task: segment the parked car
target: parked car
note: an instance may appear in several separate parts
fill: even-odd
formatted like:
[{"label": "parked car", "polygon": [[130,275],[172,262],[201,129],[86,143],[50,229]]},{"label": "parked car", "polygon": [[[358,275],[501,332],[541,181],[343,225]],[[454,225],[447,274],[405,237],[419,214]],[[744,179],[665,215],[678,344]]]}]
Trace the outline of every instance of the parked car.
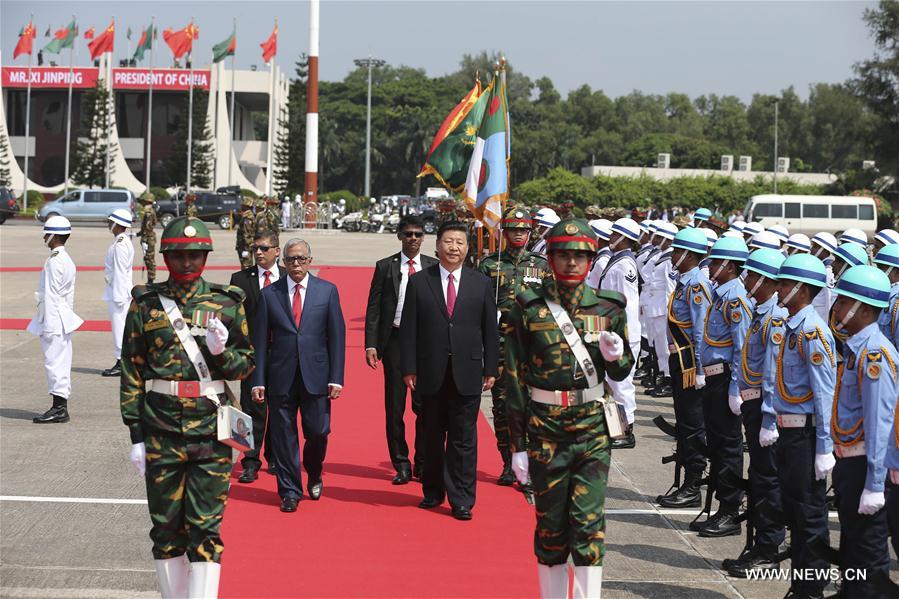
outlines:
[{"label": "parked car", "polygon": [[[195,204],[197,208],[199,218],[204,221],[217,223],[221,229],[227,229],[231,227],[232,213],[235,218],[240,212],[240,196],[231,192],[223,193],[208,191],[194,192],[196,197]],[[167,200],[157,200],[156,205],[157,216],[160,223],[164,228],[174,218],[185,214],[185,203],[182,196],[178,198],[171,198]]]},{"label": "parked car", "polygon": [[42,222],[51,216],[57,215],[64,216],[72,221],[105,220],[114,210],[123,208],[129,210],[133,215],[135,207],[134,195],[131,191],[120,189],[83,189],[71,191],[67,194],[59,198],[44,204],[36,216]]},{"label": "parked car", "polygon": [[751,197],[744,212],[747,222],[755,221],[761,223],[765,228],[775,225],[785,226],[791,233],[803,233],[810,236],[820,232],[838,234],[849,228],[859,228],[871,238],[876,231],[877,225],[876,203],[873,198],[863,197],[854,197],[803,195],[781,195],[765,194]]},{"label": "parked car", "polygon": [[440,220],[440,215],[435,209],[423,209],[419,215],[422,221],[423,229],[426,234],[435,234],[439,228]]},{"label": "parked car", "polygon": [[20,208],[12,192],[7,187],[0,187],[0,224],[3,224],[7,218],[14,215],[19,212]]}]

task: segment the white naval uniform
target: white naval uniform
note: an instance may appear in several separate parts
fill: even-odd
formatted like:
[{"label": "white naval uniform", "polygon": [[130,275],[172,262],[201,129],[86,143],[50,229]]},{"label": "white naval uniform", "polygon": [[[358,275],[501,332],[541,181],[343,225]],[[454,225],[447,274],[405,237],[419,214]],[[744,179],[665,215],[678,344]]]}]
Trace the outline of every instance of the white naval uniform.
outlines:
[{"label": "white naval uniform", "polygon": [[71,390],[72,334],[85,322],[73,312],[76,270],[75,266],[63,245],[52,251],[44,265],[35,296],[37,303],[37,311],[27,327],[28,332],[39,337],[45,359],[45,372],[47,377],[49,394],[68,399]]},{"label": "white naval uniform", "polygon": [[[639,316],[641,328],[641,336],[649,341],[648,332],[648,325],[644,309],[646,288],[647,274],[646,267],[658,252],[657,246],[647,243],[642,246],[639,252],[635,255],[635,260],[639,277],[640,286],[639,303],[640,308],[639,312]],[[635,361],[638,357],[639,356],[635,356]]]},{"label": "white naval uniform", "polygon": [[670,373],[668,361],[669,357],[667,334],[667,308],[670,297],[676,287],[677,273],[671,262],[671,247],[655,255],[647,264],[644,291],[646,295],[644,310],[648,327],[647,336],[656,351],[659,363],[659,368],[663,375],[669,377]]},{"label": "white naval uniform", "polygon": [[[639,316],[639,297],[637,268],[633,253],[629,250],[623,250],[613,254],[600,278],[599,289],[616,291],[625,296],[627,304],[625,310],[627,317],[627,338],[634,357],[639,355],[641,340],[641,328]],[[635,369],[635,364],[626,378],[622,381],[606,380],[617,403],[623,405],[629,425],[633,423],[636,406],[635,391],[633,377]]]},{"label": "white naval uniform", "polygon": [[291,203],[288,201],[286,201],[281,204],[282,211],[281,218],[281,228],[282,230],[290,228],[291,220]]},{"label": "white naval uniform", "polygon": [[607,246],[597,251],[586,280],[587,284],[594,289],[598,289],[599,287],[601,277],[612,255],[611,251]]},{"label": "white naval uniform", "polygon": [[133,269],[134,251],[128,232],[123,232],[117,235],[107,251],[104,264],[104,275],[105,287],[102,298],[107,303],[113,338],[115,359],[120,360],[124,330],[125,320],[131,300],[131,290],[133,286],[132,273]]},{"label": "white naval uniform", "polygon": [[835,283],[835,278],[833,272],[832,265],[825,262],[827,285],[821,289],[812,301],[812,305],[816,311],[826,323],[830,323],[830,311],[836,297],[833,291]]},{"label": "white naval uniform", "polygon": [[530,251],[535,254],[545,257],[547,256],[546,251],[547,242],[545,238],[539,238],[534,245]]}]

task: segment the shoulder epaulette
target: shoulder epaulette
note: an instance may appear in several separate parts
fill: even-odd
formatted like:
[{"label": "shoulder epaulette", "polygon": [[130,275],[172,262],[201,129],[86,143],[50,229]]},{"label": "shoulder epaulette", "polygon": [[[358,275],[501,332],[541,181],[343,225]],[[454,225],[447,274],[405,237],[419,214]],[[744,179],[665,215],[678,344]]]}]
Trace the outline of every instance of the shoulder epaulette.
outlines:
[{"label": "shoulder epaulette", "polygon": [[597,290],[597,296],[601,299],[615,303],[621,308],[626,308],[627,304],[627,301],[625,296],[619,292],[611,290]]},{"label": "shoulder epaulette", "polygon": [[151,284],[146,285],[137,285],[132,288],[131,293],[132,297],[136,300],[138,300],[145,296],[156,292],[155,286]]},{"label": "shoulder epaulette", "polygon": [[229,296],[241,303],[245,298],[245,292],[240,288],[233,285],[213,283],[207,283],[211,289],[219,291]]},{"label": "shoulder epaulette", "polygon": [[533,302],[541,299],[540,293],[539,295],[534,288],[527,288],[516,296],[516,300],[521,307],[523,308]]}]

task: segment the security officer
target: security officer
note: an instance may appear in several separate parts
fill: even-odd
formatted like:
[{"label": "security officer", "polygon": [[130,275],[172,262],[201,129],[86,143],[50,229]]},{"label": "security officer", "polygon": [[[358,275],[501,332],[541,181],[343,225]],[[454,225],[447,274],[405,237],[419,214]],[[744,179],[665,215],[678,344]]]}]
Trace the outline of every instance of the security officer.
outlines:
[{"label": "security officer", "polygon": [[[631,352],[635,359],[640,354],[642,332],[640,320],[639,277],[632,247],[641,237],[640,226],[631,218],[620,218],[613,224],[609,247],[613,253],[600,279],[599,288],[603,291],[613,291],[622,294],[626,300],[627,331]],[[629,449],[635,447],[635,437],[633,431],[636,407],[636,392],[634,384],[634,373],[632,372],[621,381],[611,380],[607,382],[616,402],[623,406],[627,419],[628,430],[625,437],[613,440],[612,449]]]},{"label": "security officer", "polygon": [[777,285],[779,269],[785,258],[780,252],[770,249],[758,249],[749,254],[744,267],[746,274],[745,283],[749,295],[755,303],[748,333],[744,342],[741,362],[737,370],[740,393],[738,397],[730,396],[728,400],[733,413],[741,416],[749,451],[750,465],[748,470],[750,503],[749,508],[754,531],[751,545],[736,559],[726,559],[721,566],[732,576],[745,578],[748,570],[770,568],[776,566],[775,557],[785,538],[785,529],[782,523],[774,522],[767,510],[760,508],[763,502],[778,511],[782,509],[774,448],[759,446],[759,435],[762,419],[762,382],[767,352],[780,348],[770,340],[774,330],[773,321],[783,322],[789,313],[778,305]]},{"label": "security officer", "polygon": [[703,226],[709,219],[712,215],[712,211],[707,208],[699,208],[694,212],[693,217],[693,226],[698,228]]},{"label": "security officer", "polygon": [[266,197],[264,200],[264,213],[266,225],[265,228],[274,232],[279,233],[280,231],[281,215],[278,213],[280,209],[280,204],[276,197]]},{"label": "security officer", "polygon": [[531,241],[532,244],[530,252],[546,256],[546,236],[552,227],[560,222],[560,218],[554,210],[550,208],[542,208],[535,214],[536,233]]},{"label": "security officer", "polygon": [[811,253],[811,242],[809,237],[801,233],[797,233],[789,236],[789,237],[785,245],[785,250],[788,256],[796,253]]},{"label": "security officer", "polygon": [[530,473],[535,492],[537,527],[534,535],[541,598],[568,597],[568,555],[574,563],[574,597],[600,597],[605,529],[604,505],[610,460],[609,436],[603,409],[603,377],[621,380],[632,370],[633,360],[626,334],[625,300],[619,293],[604,291],[597,293],[584,282],[597,240],[585,221],[569,218],[555,225],[547,236],[549,263],[555,278],[520,294],[507,316],[505,358],[509,395],[507,400],[515,476],[523,483]]},{"label": "security officer", "polygon": [[133,282],[132,276],[134,251],[128,232],[132,224],[132,216],[129,209],[116,209],[108,218],[110,231],[115,238],[107,251],[104,266],[104,275],[105,287],[102,298],[107,304],[110,317],[116,361],[112,368],[105,370],[101,373],[104,377],[120,376],[121,372],[120,360],[125,319],[130,301]]},{"label": "security officer", "polygon": [[860,228],[847,228],[841,235],[839,239],[839,244],[852,243],[864,248],[866,248],[868,244],[868,239],[866,234]]},{"label": "security officer", "polygon": [[874,267],[862,265],[850,268],[835,286],[834,314],[850,336],[844,346],[844,358],[837,375],[837,395],[832,407],[831,430],[837,462],[832,477],[840,523],[840,565],[842,569],[865,569],[865,580],[846,576],[841,590],[846,597],[876,598],[883,597],[882,587],[889,584],[890,567],[885,489],[887,470],[884,462],[891,435],[899,383],[899,353],[876,324],[881,311],[888,306],[890,283],[886,275]]},{"label": "security officer", "polygon": [[[784,512],[791,532],[791,566],[793,570],[826,569],[828,563],[811,552],[810,542],[816,538],[828,544],[826,478],[835,463],[830,432],[830,409],[834,396],[836,367],[833,335],[811,304],[814,297],[826,284],[826,269],[821,261],[809,255],[796,254],[787,258],[779,268],[778,303],[789,311],[789,318],[783,323],[771,323],[784,329],[773,332],[771,340],[778,348],[770,352],[763,379],[763,418],[758,443],[766,448],[777,442],[776,459]],[[820,597],[826,580],[792,580],[791,591],[795,597]]]},{"label": "security officer", "polygon": [[157,217],[155,207],[155,200],[153,194],[146,192],[140,196],[139,201],[143,206],[141,213],[141,227],[138,236],[141,237],[141,245],[143,252],[143,258],[147,274],[147,283],[151,284],[155,281],[156,267],[155,257],[156,245],[156,237],[155,228],[157,221]]},{"label": "security officer", "polygon": [[67,403],[71,391],[72,334],[85,322],[73,312],[74,302],[76,266],[64,247],[72,232],[70,221],[63,216],[51,216],[44,222],[42,239],[51,252],[44,265],[35,295],[37,305],[36,314],[28,324],[27,331],[40,338],[49,393],[52,399],[52,407],[43,414],[32,419],[35,424],[69,422]]},{"label": "security officer", "polygon": [[899,232],[892,229],[882,229],[875,234],[873,244],[873,250],[875,254],[888,245],[899,244]]},{"label": "security officer", "polygon": [[648,325],[645,310],[648,273],[646,271],[648,262],[659,252],[655,238],[656,226],[654,221],[645,220],[638,223],[641,231],[639,242],[640,246],[634,257],[637,269],[639,293],[639,320],[641,329],[640,356],[643,356],[642,360],[638,359],[638,365],[634,375],[634,379],[641,379],[641,384],[645,387],[654,387],[656,378],[658,374],[658,363],[656,355],[650,343],[648,335]]},{"label": "security officer", "polygon": [[743,499],[741,484],[743,469],[743,443],[740,417],[728,407],[739,400],[738,378],[745,343],[755,303],[749,298],[741,280],[742,268],[750,253],[742,238],[725,237],[717,241],[710,251],[711,278],[717,285],[712,294],[712,302],[705,317],[701,358],[706,384],[702,390],[705,431],[711,464],[711,476],[710,491],[713,487],[719,503],[718,512],[707,520],[690,525],[703,537],[720,537],[740,534],[740,523],[734,522]]},{"label": "security officer", "polygon": [[896,346],[899,342],[896,337],[899,323],[899,244],[889,244],[882,247],[875,256],[873,262],[888,278],[891,284],[889,300],[887,308],[881,311],[878,324],[884,335]]},{"label": "security officer", "polygon": [[[868,256],[865,248],[858,243],[850,241],[843,243],[838,246],[833,254],[833,262],[832,264],[834,279],[837,283],[846,271],[853,266],[867,264]],[[846,340],[848,336],[837,324],[838,320],[834,316],[832,305],[831,306],[828,323],[837,343],[837,351],[842,354],[842,345]]]},{"label": "security officer", "polygon": [[612,252],[609,247],[609,241],[612,232],[611,228],[613,223],[607,219],[601,218],[589,221],[589,225],[596,236],[597,242],[597,250],[593,256],[589,272],[586,281],[594,290],[598,289],[601,276],[604,271],[606,266],[611,258]]},{"label": "security officer", "polygon": [[654,397],[669,397],[673,394],[669,365],[669,356],[667,333],[667,312],[668,302],[675,289],[677,279],[679,275],[673,268],[671,260],[672,250],[671,244],[679,229],[671,222],[659,222],[655,236],[660,251],[647,263],[646,274],[646,301],[643,307],[646,317],[649,340],[656,353],[661,375],[653,389],[648,393]]},{"label": "security officer", "polygon": [[[497,304],[500,330],[503,331],[503,319],[515,303],[515,298],[528,288],[541,286],[544,279],[552,276],[545,258],[541,255],[527,251],[526,247],[533,228],[533,221],[525,208],[521,206],[512,206],[504,215],[501,224],[506,247],[481,259],[478,270],[492,280],[497,292]],[[501,350],[500,375],[491,390],[493,400],[492,409],[497,446],[503,461],[503,469],[497,483],[503,486],[510,486],[516,481],[511,468],[511,452],[509,442],[509,429],[506,408],[507,387]],[[506,336],[502,334],[500,340],[502,350]]]},{"label": "security officer", "polygon": [[253,203],[255,211],[255,231],[264,230],[268,230],[271,218],[267,213],[267,207],[265,199],[261,197],[257,197]]},{"label": "security officer", "polygon": [[672,242],[673,251],[671,258],[673,267],[680,275],[668,305],[668,317],[669,367],[673,389],[677,436],[676,455],[685,472],[685,480],[681,486],[658,498],[659,505],[670,508],[697,507],[700,503],[700,483],[707,461],[695,446],[694,439],[701,444],[705,444],[705,433],[701,390],[705,383],[701,354],[703,339],[703,323],[711,301],[711,284],[699,268],[699,263],[708,251],[707,238],[703,230],[691,227],[679,231]]},{"label": "security officer", "polygon": [[[207,226],[196,218],[177,217],[164,229],[160,248],[171,277],[161,284],[134,287],[125,327],[120,395],[123,420],[130,430],[132,446],[130,459],[146,481],[148,503],[152,524],[153,553],[162,597],[216,597],[223,544],[219,533],[228,492],[232,461],[232,448],[216,440],[217,402],[227,402],[225,381],[243,379],[251,373],[255,364],[243,304],[243,292],[237,287],[209,283],[201,277],[212,242]],[[178,335],[194,342],[187,344]]]},{"label": "security officer", "polygon": [[814,298],[813,305],[821,318],[827,321],[829,318],[831,306],[833,302],[833,289],[835,282],[832,265],[833,261],[832,255],[836,250],[838,243],[836,239],[832,234],[825,232],[820,232],[811,237],[812,255],[820,259],[825,265],[827,277],[827,286],[820,291]]},{"label": "security officer", "polygon": [[198,218],[198,209],[195,203],[196,198],[196,194],[186,194],[185,199],[185,215],[189,217]]},{"label": "security officer", "polygon": [[242,269],[248,268],[253,265],[254,259],[250,251],[256,231],[256,219],[253,209],[253,200],[248,196],[243,196],[239,224],[237,228],[236,241],[236,246],[235,246]]},{"label": "security officer", "polygon": [[887,486],[888,490],[886,508],[888,519],[889,532],[894,553],[899,557],[899,405],[894,415],[894,421],[884,465],[888,471],[888,477]]}]

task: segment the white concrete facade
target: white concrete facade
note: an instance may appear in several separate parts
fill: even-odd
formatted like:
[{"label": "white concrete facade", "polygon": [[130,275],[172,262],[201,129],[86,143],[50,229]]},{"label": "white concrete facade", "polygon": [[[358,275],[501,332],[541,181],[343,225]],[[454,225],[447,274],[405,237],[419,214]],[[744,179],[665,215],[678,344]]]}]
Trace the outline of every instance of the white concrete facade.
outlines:
[{"label": "white concrete facade", "polygon": [[[739,181],[751,182],[760,176],[766,179],[773,179],[774,174],[769,171],[752,171],[701,169],[688,169],[645,167],[603,166],[594,165],[581,168],[581,175],[586,178],[591,178],[602,175],[613,177],[625,177],[638,178],[644,176],[663,181],[683,177],[705,177],[716,176],[729,177]],[[778,180],[789,180],[802,184],[825,185],[832,183],[837,179],[836,175],[825,173],[778,172],[777,176]]]}]

